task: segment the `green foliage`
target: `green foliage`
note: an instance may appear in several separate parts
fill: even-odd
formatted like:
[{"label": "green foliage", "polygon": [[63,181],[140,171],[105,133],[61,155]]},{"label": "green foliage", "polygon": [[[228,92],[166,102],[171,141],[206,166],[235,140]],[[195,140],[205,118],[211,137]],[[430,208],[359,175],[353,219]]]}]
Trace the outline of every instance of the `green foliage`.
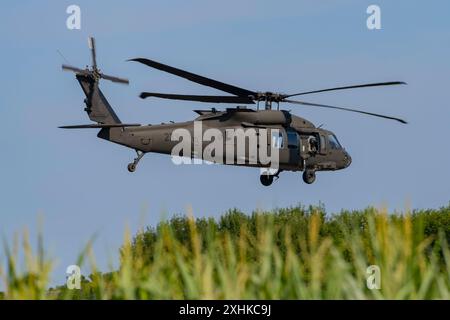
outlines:
[{"label": "green foliage", "polygon": [[[434,210],[418,210],[411,212],[388,214],[384,211],[373,208],[357,211],[343,211],[339,214],[327,215],[323,207],[303,207],[299,206],[267,212],[257,212],[247,215],[234,208],[218,219],[206,218],[195,219],[188,217],[177,216],[139,233],[132,239],[127,235],[121,251],[121,264],[119,270],[104,274],[97,271],[82,280],[82,290],[68,290],[64,286],[44,291],[48,270],[34,268],[33,277],[29,278],[30,270],[26,268],[25,276],[19,274],[13,256],[9,254],[7,273],[0,267],[0,276],[6,289],[4,298],[93,299],[373,299],[450,299],[450,206]],[[367,268],[371,265],[377,265],[381,272],[381,290],[371,290],[367,288]],[[91,257],[91,265],[95,271],[95,265]],[[46,262],[40,265],[52,265]]]},{"label": "green foliage", "polygon": [[[379,210],[372,208],[356,211],[343,211],[339,214],[327,215],[323,206],[314,206],[306,207],[299,206],[295,207],[275,209],[269,212],[254,212],[249,216],[236,209],[230,210],[220,217],[217,221],[212,218],[199,218],[195,220],[195,228],[201,236],[202,248],[206,248],[209,241],[217,237],[229,236],[231,241],[236,244],[244,229],[249,242],[248,244],[252,249],[248,254],[253,258],[256,251],[254,247],[258,231],[258,223],[272,221],[274,228],[274,240],[280,253],[284,255],[286,251],[285,237],[288,230],[290,232],[291,242],[297,255],[302,253],[298,242],[308,233],[312,215],[318,215],[320,220],[318,233],[320,239],[330,238],[346,257],[349,262],[351,260],[350,249],[348,239],[349,234],[358,233],[364,243],[370,243],[370,233],[368,227],[368,220],[375,215],[380,214]],[[174,238],[188,248],[192,248],[191,238],[189,230],[190,220],[185,216],[176,216],[168,221],[164,221],[156,227],[147,227],[145,231],[138,234],[133,238],[132,251],[134,256],[138,257],[149,263],[153,262],[155,246],[161,238],[162,232],[165,228],[169,228]],[[414,229],[413,233],[422,238],[430,238],[433,244],[439,231],[443,231],[447,242],[450,243],[450,205],[436,210],[416,210],[411,213],[407,213],[407,219],[410,219]],[[389,223],[400,225],[404,223],[406,218],[404,213],[389,215]]]}]

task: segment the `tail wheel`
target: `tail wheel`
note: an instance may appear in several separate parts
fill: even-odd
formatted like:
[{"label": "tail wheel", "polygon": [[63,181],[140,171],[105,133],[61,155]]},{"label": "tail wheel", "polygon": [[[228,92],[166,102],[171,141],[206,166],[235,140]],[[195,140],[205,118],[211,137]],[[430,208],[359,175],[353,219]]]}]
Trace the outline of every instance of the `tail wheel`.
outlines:
[{"label": "tail wheel", "polygon": [[305,183],[310,184],[314,183],[316,179],[316,175],[314,170],[308,170],[310,169],[303,171],[303,179]]},{"label": "tail wheel", "polygon": [[127,167],[128,171],[132,173],[133,172],[136,170],[136,164],[132,163],[129,163]]},{"label": "tail wheel", "polygon": [[268,175],[264,174],[260,176],[260,182],[265,186],[270,186],[273,182],[273,175]]},{"label": "tail wheel", "polygon": [[127,168],[129,172],[134,172],[136,169],[137,165],[142,158],[145,154],[143,151],[137,150],[136,149],[137,156],[134,160],[134,161],[128,164]]}]

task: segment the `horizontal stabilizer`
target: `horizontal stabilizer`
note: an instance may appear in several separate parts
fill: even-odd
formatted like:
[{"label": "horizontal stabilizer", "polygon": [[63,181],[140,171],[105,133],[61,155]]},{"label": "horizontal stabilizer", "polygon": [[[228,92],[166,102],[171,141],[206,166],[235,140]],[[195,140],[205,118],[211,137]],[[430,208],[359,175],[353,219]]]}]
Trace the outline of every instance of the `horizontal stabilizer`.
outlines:
[{"label": "horizontal stabilizer", "polygon": [[117,124],[93,124],[79,125],[61,126],[58,128],[67,129],[91,129],[106,128],[125,127],[131,127],[142,126],[139,124],[125,124],[119,123]]}]

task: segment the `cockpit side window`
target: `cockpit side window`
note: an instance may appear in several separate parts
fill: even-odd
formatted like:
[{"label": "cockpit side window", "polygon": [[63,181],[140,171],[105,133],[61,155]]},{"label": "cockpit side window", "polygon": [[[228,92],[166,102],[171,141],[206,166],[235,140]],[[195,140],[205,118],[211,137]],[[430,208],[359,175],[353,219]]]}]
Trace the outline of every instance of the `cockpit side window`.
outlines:
[{"label": "cockpit side window", "polygon": [[331,149],[335,149],[336,150],[341,149],[341,145],[339,143],[337,139],[334,134],[329,134],[328,137],[328,142]]}]

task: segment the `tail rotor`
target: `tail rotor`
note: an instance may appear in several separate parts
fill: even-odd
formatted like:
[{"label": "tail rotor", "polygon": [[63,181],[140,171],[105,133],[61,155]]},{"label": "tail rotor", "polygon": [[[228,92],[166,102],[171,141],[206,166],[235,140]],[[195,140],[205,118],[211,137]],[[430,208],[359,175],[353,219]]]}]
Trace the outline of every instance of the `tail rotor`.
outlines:
[{"label": "tail rotor", "polygon": [[128,79],[112,76],[101,73],[97,65],[96,53],[95,38],[89,36],[88,40],[88,44],[91,51],[92,64],[91,68],[87,67],[83,69],[68,65],[64,64],[62,66],[63,71],[70,71],[74,72],[78,75],[86,76],[92,78],[96,81],[97,83],[99,79],[103,79],[111,81],[117,83],[126,84],[130,84]]}]

